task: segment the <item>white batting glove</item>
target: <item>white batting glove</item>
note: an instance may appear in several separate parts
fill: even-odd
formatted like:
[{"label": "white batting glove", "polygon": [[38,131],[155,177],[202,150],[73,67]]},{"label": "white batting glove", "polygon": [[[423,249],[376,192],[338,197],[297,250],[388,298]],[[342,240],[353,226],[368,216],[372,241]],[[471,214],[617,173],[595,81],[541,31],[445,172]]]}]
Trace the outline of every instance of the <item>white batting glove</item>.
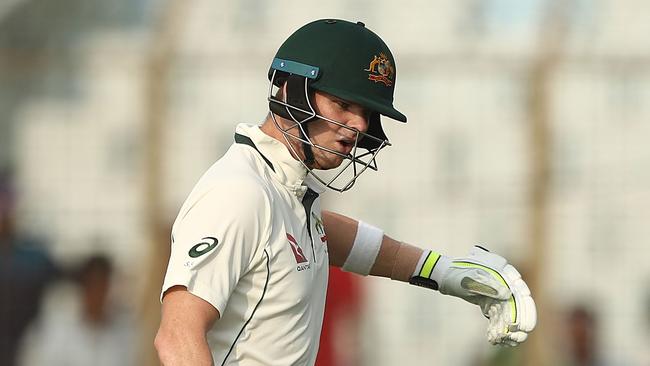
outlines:
[{"label": "white batting glove", "polygon": [[492,253],[481,247],[475,246],[467,257],[451,258],[432,252],[426,252],[422,257],[410,282],[417,285],[438,289],[441,293],[461,298],[480,307],[484,315],[489,319],[487,335],[489,342],[493,344],[502,344],[514,346],[526,340],[528,332],[533,330],[536,324],[536,308],[528,288],[518,271],[502,257]]}]

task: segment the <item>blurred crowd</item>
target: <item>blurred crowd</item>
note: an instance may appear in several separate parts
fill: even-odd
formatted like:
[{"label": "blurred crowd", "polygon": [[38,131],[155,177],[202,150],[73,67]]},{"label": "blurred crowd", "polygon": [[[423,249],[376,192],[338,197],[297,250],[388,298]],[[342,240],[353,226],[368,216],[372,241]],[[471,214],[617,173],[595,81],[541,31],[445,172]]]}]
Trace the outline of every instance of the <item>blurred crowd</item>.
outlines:
[{"label": "blurred crowd", "polygon": [[92,365],[133,365],[135,360],[133,347],[134,323],[128,319],[128,311],[111,300],[114,265],[110,256],[99,253],[91,255],[72,265],[64,266],[53,260],[48,252],[47,241],[18,230],[16,211],[16,195],[9,172],[0,173],[0,366],[57,365],[61,366]]}]

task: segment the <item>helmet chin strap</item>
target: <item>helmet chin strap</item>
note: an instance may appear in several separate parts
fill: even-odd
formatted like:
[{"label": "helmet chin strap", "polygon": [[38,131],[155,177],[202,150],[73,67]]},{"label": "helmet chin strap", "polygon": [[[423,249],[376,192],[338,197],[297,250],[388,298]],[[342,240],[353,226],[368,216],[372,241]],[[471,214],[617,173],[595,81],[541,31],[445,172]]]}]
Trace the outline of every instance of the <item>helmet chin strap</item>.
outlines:
[{"label": "helmet chin strap", "polygon": [[[314,155],[313,151],[312,146],[305,142],[302,142],[303,152],[305,156],[305,158],[303,161],[306,166],[311,167],[313,168],[313,164],[315,163]],[[301,130],[301,134],[304,140],[310,140],[308,137],[308,126],[306,123],[303,127],[303,130]]]}]

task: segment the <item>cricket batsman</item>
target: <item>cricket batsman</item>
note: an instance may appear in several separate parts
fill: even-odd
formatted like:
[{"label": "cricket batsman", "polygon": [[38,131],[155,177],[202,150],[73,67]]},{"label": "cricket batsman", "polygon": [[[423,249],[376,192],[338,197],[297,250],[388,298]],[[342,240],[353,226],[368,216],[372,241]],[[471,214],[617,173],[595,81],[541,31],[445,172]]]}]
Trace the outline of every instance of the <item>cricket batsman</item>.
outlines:
[{"label": "cricket batsman", "polygon": [[465,257],[452,257],[404,243],[385,235],[381,229],[364,222],[322,209],[320,197],[327,189],[343,192],[349,190],[364,171],[376,168],[377,154],[390,144],[381,124],[381,116],[405,123],[408,119],[392,105],[397,70],[394,57],[385,42],[362,23],[335,19],[323,19],[306,24],[289,36],[276,53],[269,70],[269,113],[260,124],[241,124],[236,127],[233,145],[202,176],[183,204],[172,229],[170,258],[161,293],[162,315],[155,343],[162,365],[217,365],[264,366],[313,365],[317,356],[330,264],[358,274],[386,277],[459,298],[477,306],[487,319],[487,339],[490,343],[515,346],[525,340],[536,324],[536,308],[528,288],[515,268],[503,258],[479,246],[473,247]]}]

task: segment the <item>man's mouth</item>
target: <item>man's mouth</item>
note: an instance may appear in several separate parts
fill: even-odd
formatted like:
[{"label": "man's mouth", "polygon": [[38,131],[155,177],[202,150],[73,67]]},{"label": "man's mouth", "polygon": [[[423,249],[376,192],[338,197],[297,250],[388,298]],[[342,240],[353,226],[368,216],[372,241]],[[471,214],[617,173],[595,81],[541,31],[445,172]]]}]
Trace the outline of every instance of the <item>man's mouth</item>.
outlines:
[{"label": "man's mouth", "polygon": [[341,145],[342,149],[342,153],[347,155],[351,152],[355,145],[355,140],[353,139],[343,138],[338,140],[338,143]]}]

